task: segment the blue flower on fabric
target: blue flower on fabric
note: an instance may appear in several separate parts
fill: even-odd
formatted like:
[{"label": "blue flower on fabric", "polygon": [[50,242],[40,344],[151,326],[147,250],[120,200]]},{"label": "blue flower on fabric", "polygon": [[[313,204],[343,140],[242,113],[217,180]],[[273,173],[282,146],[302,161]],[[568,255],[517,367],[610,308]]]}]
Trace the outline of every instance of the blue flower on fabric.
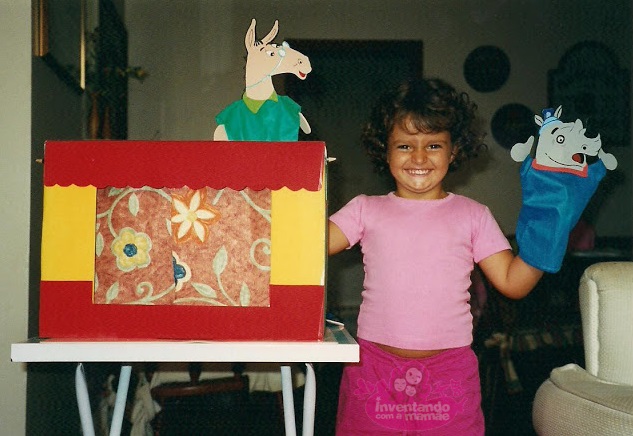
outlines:
[{"label": "blue flower on fabric", "polygon": [[152,247],[152,242],[148,235],[141,232],[137,232],[131,228],[124,228],[114,240],[111,245],[111,250],[116,258],[117,267],[122,271],[129,272],[137,268],[142,268],[146,267],[150,264],[151,260],[149,253]]},{"label": "blue flower on fabric", "polygon": [[189,281],[192,275],[190,267],[186,263],[179,259],[178,255],[174,252],[172,252],[172,261],[174,278],[175,290],[176,292],[181,290],[185,283]]}]

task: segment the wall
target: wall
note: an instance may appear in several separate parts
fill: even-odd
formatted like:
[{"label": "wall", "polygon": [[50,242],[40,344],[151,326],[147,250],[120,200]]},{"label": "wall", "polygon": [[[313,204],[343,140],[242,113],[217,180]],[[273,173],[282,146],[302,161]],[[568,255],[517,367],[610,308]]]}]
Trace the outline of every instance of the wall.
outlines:
[{"label": "wall", "polygon": [[[126,2],[131,63],[148,67],[153,77],[142,85],[131,81],[130,134],[138,139],[211,139],[214,115],[242,92],[243,35],[252,16],[266,28],[277,17],[281,23],[280,38],[403,39],[423,39],[427,75],[440,75],[460,87],[467,87],[460,74],[462,61],[472,48],[485,44],[496,44],[510,53],[513,68],[509,82],[495,95],[473,94],[488,119],[499,105],[515,100],[536,109],[546,104],[545,77],[547,70],[554,68],[564,50],[579,40],[593,39],[605,42],[619,54],[622,67],[631,69],[631,5],[627,0],[611,1],[608,8],[593,0],[551,2],[527,0],[377,1],[293,0],[268,2],[184,0],[178,2],[137,0]],[[32,161],[40,156],[44,138],[64,139],[81,137],[80,97],[69,92],[38,58],[31,63],[31,4],[26,1],[0,0],[0,56],[11,60],[10,67],[0,69],[0,201],[4,217],[0,232],[0,272],[3,296],[0,311],[0,392],[0,428],[2,434],[52,434],[51,423],[66,421],[76,429],[76,417],[67,402],[73,401],[72,370],[64,368],[30,374],[30,430],[26,432],[26,368],[9,360],[10,344],[27,337],[27,312],[30,316],[29,335],[37,331],[38,242],[41,169]],[[463,192],[491,205],[505,229],[512,229],[517,210],[516,168],[500,148],[492,144],[493,170],[479,174]],[[599,231],[606,235],[631,235],[631,147],[616,150],[627,180],[606,206],[599,222]],[[510,196],[501,202],[495,188],[504,185]],[[29,222],[34,234],[29,238]]]},{"label": "wall", "polygon": [[[538,1],[467,0],[437,1],[398,0],[387,2],[372,0],[338,2],[322,0],[309,2],[294,0],[266,2],[186,0],[179,2],[154,2],[139,0],[125,5],[130,39],[130,60],[151,70],[152,78],[143,84],[131,83],[130,134],[132,138],[181,139],[209,139],[215,126],[213,118],[223,107],[240,96],[243,88],[243,36],[252,16],[257,19],[263,33],[277,17],[280,21],[279,42],[284,38],[370,39],[415,39],[423,41],[425,74],[443,77],[462,89],[469,89],[462,76],[463,61],[472,49],[485,44],[496,44],[508,53],[512,66],[511,76],[505,86],[497,92],[484,94],[472,91],[484,117],[489,120],[501,105],[512,102],[522,103],[539,112],[547,103],[547,71],[556,68],[562,54],[575,43],[584,40],[603,41],[619,55],[622,68],[630,68],[631,36],[630,9],[630,1],[619,0],[607,9],[593,0],[548,2]],[[518,165],[490,138],[490,164],[465,184],[460,184],[458,191],[489,204],[505,232],[513,232],[520,199],[520,189],[517,175]],[[623,211],[630,216],[630,208],[631,184],[627,183],[604,205],[605,211],[597,220],[600,233],[606,235],[627,235],[631,233],[630,223],[611,219]],[[630,148],[618,148],[622,173],[631,174]],[[332,150],[331,154],[343,159],[345,150]],[[504,185],[504,195],[500,196],[497,189]]]},{"label": "wall", "polygon": [[[83,95],[65,84],[41,58],[29,56],[31,77],[30,85],[32,101],[31,111],[29,115],[31,123],[31,159],[25,173],[31,175],[30,201],[30,240],[28,328],[29,337],[38,336],[41,226],[42,220],[43,166],[34,160],[43,158],[45,140],[83,139]],[[79,418],[76,406],[74,384],[74,364],[44,363],[30,363],[28,367],[26,421],[26,433],[30,436],[58,434],[60,435],[79,434]],[[30,35],[29,33],[28,48],[30,55]]]},{"label": "wall", "polygon": [[10,435],[25,435],[26,373],[24,366],[10,361],[10,343],[24,340],[27,336],[29,229],[29,188],[31,129],[30,111],[31,107],[31,44],[31,13],[30,2],[22,1],[0,0],[0,27],[2,34],[0,41],[0,58],[4,59],[4,65],[0,70],[0,93],[2,103],[0,107],[0,208],[3,214],[3,223],[0,229],[0,277],[2,277],[0,291],[0,390],[0,433]]},{"label": "wall", "polygon": [[[489,121],[497,109],[506,103],[521,103],[538,112],[547,105],[547,72],[556,68],[563,53],[577,42],[590,39],[603,42],[615,52],[622,68],[631,69],[631,5],[629,0],[616,0],[605,7],[594,0],[537,1],[533,0],[389,0],[349,0],[344,2],[329,0],[295,0],[252,2],[245,0],[227,0],[219,1],[189,0],[177,2],[139,0],[126,3],[126,19],[129,32],[131,62],[146,67],[152,75],[144,84],[130,83],[129,133],[131,139],[211,139],[215,127],[214,116],[243,92],[243,38],[252,17],[257,19],[260,38],[278,18],[281,29],[277,39],[421,40],[424,45],[424,71],[427,76],[440,76],[469,93],[478,104],[484,118]],[[517,163],[489,136],[489,160],[475,165],[462,176],[451,179],[451,189],[489,205],[505,233],[514,233],[521,197]],[[619,159],[618,184],[608,195],[595,222],[599,236],[630,236],[632,232],[632,146],[609,149]],[[510,57],[511,73],[507,82],[498,92],[480,93],[469,89],[462,75],[464,58],[476,47],[489,44],[501,47]],[[367,166],[355,165],[350,146],[328,150],[343,171],[366,171]],[[362,268],[357,265],[349,270],[339,286],[357,295]],[[347,199],[372,187],[360,183],[350,186],[329,188],[344,189]],[[337,135],[335,131],[324,134],[326,142]]]},{"label": "wall", "polygon": [[[62,82],[40,58],[32,58],[32,95],[33,103],[31,112],[32,128],[31,134],[32,160],[28,169],[31,173],[31,216],[29,282],[29,337],[38,337],[41,230],[43,193],[43,166],[34,160],[43,158],[45,140],[59,140],[82,139],[83,130],[82,109],[83,96]],[[27,402],[27,434],[31,436],[57,434],[77,434],[79,430],[79,418],[76,406],[74,384],[74,364],[46,363],[33,363],[28,365]]]},{"label": "wall", "polygon": [[[0,0],[0,54],[6,61],[0,73],[0,207],[3,212],[3,224],[0,228],[0,267],[2,302],[0,306],[0,393],[0,434],[38,436],[80,434],[80,428],[74,389],[74,364],[31,364],[27,365],[10,362],[10,347],[12,343],[23,341],[28,337],[37,336],[39,300],[41,213],[42,209],[42,165],[34,160],[43,158],[44,141],[50,139],[81,139],[83,128],[83,96],[66,86],[40,58],[33,58],[31,44],[31,1]],[[122,0],[117,0],[117,6],[122,10]]]},{"label": "wall", "polygon": [[0,107],[0,206],[3,213],[3,224],[0,228],[0,275],[2,279],[2,302],[0,309],[0,391],[4,393],[0,398],[0,433],[8,435],[27,435],[77,434],[78,417],[75,409],[67,405],[74,400],[72,369],[46,368],[40,365],[29,365],[28,378],[26,365],[10,362],[10,344],[37,335],[39,268],[39,245],[41,225],[42,183],[42,166],[34,160],[43,158],[43,144],[45,139],[81,138],[81,96],[62,83],[41,59],[32,57],[31,40],[31,2],[25,1],[0,0],[0,54],[4,60],[10,59],[0,71],[0,93],[2,100]]}]

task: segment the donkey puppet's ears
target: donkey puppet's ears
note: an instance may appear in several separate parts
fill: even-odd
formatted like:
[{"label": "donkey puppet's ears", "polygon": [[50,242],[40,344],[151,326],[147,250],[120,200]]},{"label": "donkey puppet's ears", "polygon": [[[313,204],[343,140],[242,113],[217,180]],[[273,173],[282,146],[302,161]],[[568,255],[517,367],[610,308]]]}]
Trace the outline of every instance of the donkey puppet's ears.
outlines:
[{"label": "donkey puppet's ears", "polygon": [[274,39],[278,32],[278,20],[275,20],[274,24],[272,28],[268,34],[261,40],[264,45],[269,44]]},{"label": "donkey puppet's ears", "polygon": [[[255,30],[256,26],[256,20],[252,19],[251,23],[247,31],[245,38],[245,45],[247,49],[260,44],[257,44],[256,34]],[[268,34],[263,38],[262,37],[261,43],[265,45],[270,43],[274,39],[278,32],[278,20],[275,20],[274,24],[272,28]]]}]

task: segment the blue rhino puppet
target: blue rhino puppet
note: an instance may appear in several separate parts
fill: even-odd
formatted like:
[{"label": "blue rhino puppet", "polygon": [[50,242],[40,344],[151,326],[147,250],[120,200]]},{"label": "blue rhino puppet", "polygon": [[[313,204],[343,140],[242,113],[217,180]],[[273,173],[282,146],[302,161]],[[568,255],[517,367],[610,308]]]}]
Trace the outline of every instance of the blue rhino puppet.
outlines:
[{"label": "blue rhino puppet", "polygon": [[[535,115],[534,120],[540,128],[536,147],[535,158],[530,157],[535,138],[531,136],[525,143],[516,143],[511,150],[511,157],[518,162],[523,162],[520,172],[522,191],[522,204],[516,230],[516,236],[521,258],[530,265],[541,270],[552,273],[559,271],[566,251],[570,232],[576,224],[607,170],[614,170],[618,164],[616,158],[603,150],[600,135],[594,138],[587,138],[581,120],[566,123],[561,121],[562,107],[555,109],[546,109],[542,111],[543,116]],[[587,156],[598,156],[598,161],[588,165]]]}]

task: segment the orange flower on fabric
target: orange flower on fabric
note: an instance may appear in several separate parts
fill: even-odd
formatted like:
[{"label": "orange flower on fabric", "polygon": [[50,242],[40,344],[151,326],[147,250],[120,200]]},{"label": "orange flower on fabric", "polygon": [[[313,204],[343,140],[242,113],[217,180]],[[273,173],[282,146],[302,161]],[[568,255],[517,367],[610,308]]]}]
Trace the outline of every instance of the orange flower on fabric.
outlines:
[{"label": "orange flower on fabric", "polygon": [[206,197],[206,190],[202,189],[203,190],[189,191],[184,197],[176,194],[172,194],[172,212],[171,223],[174,224],[173,231],[173,235],[176,242],[181,242],[193,238],[203,243],[207,238],[210,226],[220,218],[220,211],[205,203]]}]

